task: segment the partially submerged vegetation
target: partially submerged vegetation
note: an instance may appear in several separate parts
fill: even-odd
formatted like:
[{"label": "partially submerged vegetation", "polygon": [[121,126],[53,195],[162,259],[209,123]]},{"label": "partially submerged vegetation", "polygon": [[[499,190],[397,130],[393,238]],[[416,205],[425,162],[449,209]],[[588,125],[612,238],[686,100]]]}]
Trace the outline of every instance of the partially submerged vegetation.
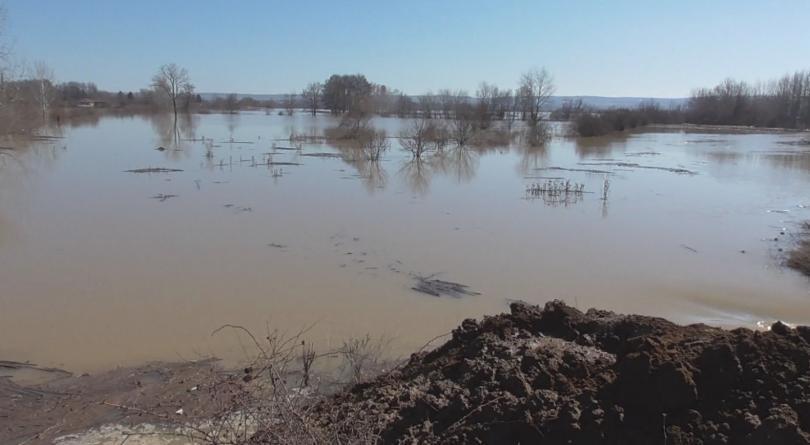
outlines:
[{"label": "partially submerged vegetation", "polygon": [[570,180],[554,179],[549,179],[544,182],[529,184],[526,189],[526,199],[542,199],[546,205],[566,205],[573,204],[581,200],[584,192],[584,184],[572,182]]},{"label": "partially submerged vegetation", "polygon": [[646,103],[635,109],[612,109],[596,111],[592,110],[583,110],[573,114],[572,129],[576,135],[584,137],[600,136],[615,132],[621,132],[654,123],[679,123],[683,122],[680,110],[665,110],[654,103]]},{"label": "partially submerged vegetation", "polygon": [[703,88],[695,90],[685,107],[663,109],[652,103],[645,103],[635,109],[619,108],[604,110],[593,110],[586,107],[580,102],[568,102],[554,112],[552,117],[574,121],[572,131],[579,136],[588,137],[604,135],[613,132],[620,132],[653,123],[659,124],[687,123],[692,124],[797,129],[810,129],[810,71],[800,71],[763,84],[751,85],[745,82],[728,79],[713,88]]}]

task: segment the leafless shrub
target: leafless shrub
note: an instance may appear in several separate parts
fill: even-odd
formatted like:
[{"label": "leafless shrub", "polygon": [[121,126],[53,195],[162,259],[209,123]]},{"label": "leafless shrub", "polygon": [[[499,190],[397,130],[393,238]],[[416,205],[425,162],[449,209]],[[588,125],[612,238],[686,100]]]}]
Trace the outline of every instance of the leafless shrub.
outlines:
[{"label": "leafless shrub", "polygon": [[369,137],[361,143],[366,159],[370,161],[378,161],[386,151],[390,148],[390,144],[387,138],[386,132],[383,130],[378,131],[372,131]]},{"label": "leafless shrub", "polygon": [[323,132],[328,140],[341,141],[364,141],[370,139],[374,130],[370,127],[370,116],[365,113],[347,113],[342,116],[339,125],[336,127],[328,128]]},{"label": "leafless shrub", "polygon": [[208,399],[214,414],[198,418],[187,412],[181,420],[174,421],[178,429],[193,443],[216,445],[230,445],[256,443],[269,444],[287,444],[378,443],[380,426],[369,420],[347,419],[339,413],[333,412],[322,402],[330,389],[323,386],[325,379],[316,376],[314,370],[319,359],[338,358],[344,362],[340,367],[349,379],[348,384],[363,381],[376,374],[385,363],[381,357],[388,344],[384,338],[376,339],[368,335],[347,340],[336,350],[318,353],[314,345],[303,338],[310,329],[305,329],[288,336],[277,330],[271,331],[261,340],[243,326],[225,325],[211,333],[216,335],[228,330],[249,338],[257,354],[241,371],[225,373],[218,381],[197,389]]},{"label": "leafless shrub", "polygon": [[312,366],[317,356],[316,352],[312,344],[302,340],[301,344],[302,348],[302,354],[301,358],[302,368],[302,386],[306,388],[309,386],[311,376]]},{"label": "leafless shrub", "polygon": [[495,126],[491,126],[485,130],[475,132],[471,140],[471,144],[480,147],[486,147],[505,146],[510,144],[516,135],[509,129],[508,124],[501,127]]},{"label": "leafless shrub", "polygon": [[429,136],[431,141],[433,145],[437,151],[441,151],[445,149],[450,143],[452,139],[450,132],[445,124],[438,122],[434,122],[433,129]]},{"label": "leafless shrub", "polygon": [[400,143],[403,148],[411,152],[415,159],[421,158],[427,151],[432,149],[439,150],[443,149],[447,144],[449,140],[447,130],[432,119],[428,119],[420,118],[413,121],[407,129],[403,130],[400,134]]},{"label": "leafless shrub", "polygon": [[428,135],[431,130],[432,122],[428,119],[421,118],[414,120],[407,130],[403,130],[400,134],[400,142],[403,148],[404,148],[412,153],[413,157],[419,159],[428,148],[429,143],[429,139]]},{"label": "leafless shrub", "polygon": [[456,117],[453,119],[450,125],[453,140],[455,141],[458,146],[465,146],[471,139],[475,131],[476,124],[474,119],[472,113],[465,112],[463,113],[457,113]]},{"label": "leafless shrub", "polygon": [[524,140],[526,144],[532,147],[543,146],[551,139],[552,135],[551,129],[547,123],[543,121],[537,121],[537,122],[529,124],[524,132]]},{"label": "leafless shrub", "polygon": [[391,342],[383,337],[376,339],[368,335],[362,337],[349,339],[343,342],[343,346],[338,351],[343,358],[354,383],[359,383],[366,380],[370,376],[378,374],[381,369],[381,358],[385,349]]}]

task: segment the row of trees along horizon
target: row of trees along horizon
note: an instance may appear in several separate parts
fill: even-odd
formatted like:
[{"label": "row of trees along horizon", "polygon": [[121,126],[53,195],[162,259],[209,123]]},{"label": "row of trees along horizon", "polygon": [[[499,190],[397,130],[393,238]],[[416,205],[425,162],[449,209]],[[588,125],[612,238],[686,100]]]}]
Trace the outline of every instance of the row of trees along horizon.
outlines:
[{"label": "row of trees along horizon", "polygon": [[0,118],[6,122],[0,130],[8,131],[31,129],[34,125],[13,125],[68,116],[83,107],[115,112],[156,112],[168,110],[173,113],[206,112],[232,113],[248,109],[278,110],[284,115],[303,109],[314,115],[321,112],[343,115],[371,115],[470,120],[483,129],[495,121],[526,121],[531,124],[546,119],[574,121],[574,132],[582,136],[594,136],[653,123],[681,123],[770,127],[797,129],[810,129],[810,71],[800,71],[771,81],[754,84],[728,79],[713,88],[696,88],[684,106],[664,108],[652,99],[634,108],[592,109],[580,99],[569,99],[552,111],[550,100],[554,92],[553,78],[546,69],[531,69],[520,76],[515,89],[502,88],[487,82],[481,82],[475,92],[445,89],[415,96],[370,81],[362,74],[336,74],[321,82],[309,83],[302,91],[283,95],[281,99],[262,99],[234,94],[220,95],[207,99],[197,92],[186,69],[173,64],[160,67],[148,87],[135,91],[103,91],[91,82],[55,82],[53,71],[40,62],[31,69],[19,71],[16,77],[6,64],[0,67]]}]

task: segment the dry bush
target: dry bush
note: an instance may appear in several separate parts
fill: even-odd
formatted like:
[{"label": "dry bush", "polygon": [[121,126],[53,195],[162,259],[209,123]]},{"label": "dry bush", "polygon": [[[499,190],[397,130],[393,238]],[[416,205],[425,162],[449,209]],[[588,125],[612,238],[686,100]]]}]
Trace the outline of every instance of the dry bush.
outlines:
[{"label": "dry bush", "polygon": [[344,341],[343,345],[338,351],[343,358],[346,366],[354,383],[360,383],[373,375],[377,375],[384,370],[381,360],[383,351],[388,346],[390,342],[384,338],[374,339],[371,336],[367,335],[363,337],[354,338]]},{"label": "dry bush", "polygon": [[370,115],[363,113],[350,113],[343,115],[338,127],[327,128],[324,132],[325,137],[329,140],[342,141],[349,140],[362,141],[371,137],[374,131],[370,125]]},{"label": "dry bush", "polygon": [[538,121],[538,122],[528,125],[523,135],[525,143],[529,146],[536,147],[545,145],[552,137],[552,130],[546,122],[542,121]]},{"label": "dry bush", "polygon": [[[214,445],[261,444],[309,444],[314,445],[338,443],[370,444],[379,442],[379,425],[355,419],[350,420],[332,410],[325,401],[328,394],[351,384],[361,382],[381,372],[385,364],[382,357],[388,343],[385,339],[366,336],[346,340],[339,349],[318,353],[313,344],[303,339],[309,328],[289,336],[277,331],[270,332],[261,341],[243,326],[225,325],[213,333],[231,330],[250,339],[257,352],[256,357],[241,370],[224,374],[220,380],[200,389],[215,413],[204,418],[187,418],[176,426],[191,442]],[[328,370],[316,375],[317,362],[328,358],[341,360],[332,372],[339,374],[337,378],[330,377]]]},{"label": "dry bush", "polygon": [[505,146],[510,144],[516,135],[507,127],[496,127],[492,126],[492,127],[476,132],[471,141],[472,145],[479,147],[488,147]]},{"label": "dry bush", "polygon": [[457,113],[455,117],[451,122],[450,126],[453,140],[455,141],[458,146],[465,146],[474,135],[476,128],[476,123],[471,113]]},{"label": "dry bush", "polygon": [[415,159],[421,158],[428,150],[442,150],[448,143],[450,139],[447,129],[442,125],[431,119],[420,118],[415,120],[404,130],[400,134],[400,143],[403,148],[411,152]]},{"label": "dry bush", "polygon": [[387,138],[386,132],[383,129],[378,131],[372,131],[368,138],[362,141],[362,148],[366,159],[370,161],[376,161],[380,160],[385,151],[386,151],[390,148],[390,144]]}]

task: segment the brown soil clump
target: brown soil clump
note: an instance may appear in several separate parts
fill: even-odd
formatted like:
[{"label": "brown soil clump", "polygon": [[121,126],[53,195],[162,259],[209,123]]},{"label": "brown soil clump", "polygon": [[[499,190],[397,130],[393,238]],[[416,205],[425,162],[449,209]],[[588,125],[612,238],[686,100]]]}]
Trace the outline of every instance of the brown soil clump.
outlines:
[{"label": "brown soil clump", "polygon": [[663,319],[593,310],[583,313],[556,300],[541,307],[512,303],[510,314],[464,321],[448,342],[433,351],[415,354],[404,367],[330,398],[319,406],[325,423],[361,422],[378,426],[382,443],[436,443],[705,444],[810,444],[810,328],[774,324],[768,333],[739,328],[731,331],[700,325],[679,326]]}]

